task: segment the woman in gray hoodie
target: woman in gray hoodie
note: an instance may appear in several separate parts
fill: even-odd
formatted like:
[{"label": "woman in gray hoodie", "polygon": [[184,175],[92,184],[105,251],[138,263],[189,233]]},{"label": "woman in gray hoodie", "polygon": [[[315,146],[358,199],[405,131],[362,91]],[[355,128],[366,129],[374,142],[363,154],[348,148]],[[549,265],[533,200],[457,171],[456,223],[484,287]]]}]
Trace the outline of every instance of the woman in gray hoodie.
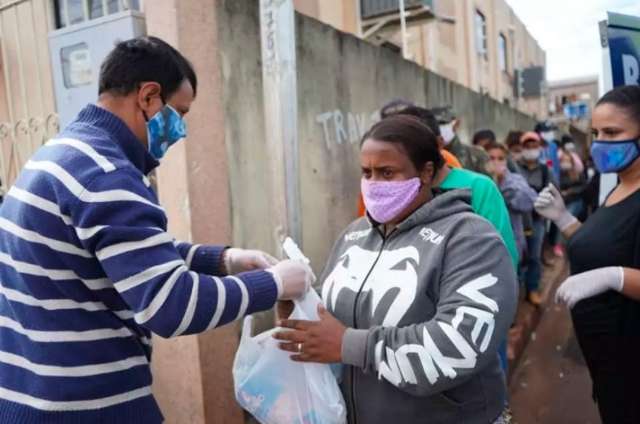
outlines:
[{"label": "woman in gray hoodie", "polygon": [[414,116],[395,115],[376,123],[364,137],[361,145],[362,191],[368,214],[349,225],[335,243],[321,278],[324,307],[320,307],[320,321],[281,320],[278,324],[288,329],[275,334],[283,349],[295,353],[291,358],[296,361],[344,364],[342,384],[350,423],[443,423],[488,424],[500,421],[507,390],[496,351],[513,318],[517,302],[516,276],[507,251],[499,235],[487,221],[472,212],[469,192],[465,190],[437,191],[432,188],[433,175],[444,164],[434,134]]}]

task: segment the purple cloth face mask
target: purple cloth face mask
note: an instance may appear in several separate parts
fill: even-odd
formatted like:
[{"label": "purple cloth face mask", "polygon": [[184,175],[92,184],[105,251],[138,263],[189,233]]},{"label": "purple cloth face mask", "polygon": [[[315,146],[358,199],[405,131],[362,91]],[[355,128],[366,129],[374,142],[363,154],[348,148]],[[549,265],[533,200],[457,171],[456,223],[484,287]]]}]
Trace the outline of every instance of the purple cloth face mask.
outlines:
[{"label": "purple cloth face mask", "polygon": [[366,209],[369,214],[376,222],[384,224],[395,218],[415,200],[419,193],[421,186],[421,181],[417,176],[411,179],[400,181],[370,181],[364,178],[361,179],[361,189]]}]

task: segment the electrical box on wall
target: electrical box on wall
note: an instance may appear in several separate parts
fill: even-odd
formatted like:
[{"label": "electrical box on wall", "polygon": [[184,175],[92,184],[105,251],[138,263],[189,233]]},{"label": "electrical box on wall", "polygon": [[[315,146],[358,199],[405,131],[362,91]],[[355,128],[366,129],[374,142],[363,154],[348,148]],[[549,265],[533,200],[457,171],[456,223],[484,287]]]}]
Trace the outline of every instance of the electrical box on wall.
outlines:
[{"label": "electrical box on wall", "polygon": [[138,11],[128,10],[54,31],[49,34],[49,44],[52,66],[56,103],[61,129],[70,123],[80,110],[89,103],[96,102],[98,94],[99,72],[101,63],[113,48],[115,43],[146,34],[146,28],[144,15]]}]

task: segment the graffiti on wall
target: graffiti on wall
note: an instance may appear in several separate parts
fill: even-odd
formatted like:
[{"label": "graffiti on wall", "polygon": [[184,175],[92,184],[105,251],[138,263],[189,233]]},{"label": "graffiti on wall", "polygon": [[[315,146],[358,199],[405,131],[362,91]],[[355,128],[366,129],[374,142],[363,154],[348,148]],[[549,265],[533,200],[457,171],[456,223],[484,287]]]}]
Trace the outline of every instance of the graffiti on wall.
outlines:
[{"label": "graffiti on wall", "polygon": [[333,146],[345,144],[358,144],[361,138],[371,126],[380,119],[378,111],[372,113],[362,112],[343,111],[338,109],[317,114],[315,118],[315,123],[321,127],[325,144],[328,150]]}]

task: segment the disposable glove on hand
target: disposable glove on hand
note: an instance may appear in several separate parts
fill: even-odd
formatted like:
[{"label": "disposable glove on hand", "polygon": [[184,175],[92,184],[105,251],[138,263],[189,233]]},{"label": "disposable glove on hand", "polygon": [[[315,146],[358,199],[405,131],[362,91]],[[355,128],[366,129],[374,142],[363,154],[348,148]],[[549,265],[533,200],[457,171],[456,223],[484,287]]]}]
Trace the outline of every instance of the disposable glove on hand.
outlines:
[{"label": "disposable glove on hand", "polygon": [[553,221],[562,232],[577,221],[577,219],[567,211],[565,204],[560,193],[553,184],[550,184],[541,191],[534,204],[535,209],[538,214]]},{"label": "disposable glove on hand", "polygon": [[224,254],[224,262],[228,274],[232,275],[247,271],[255,270],[266,269],[278,263],[278,260],[266,253],[258,250],[248,250],[236,248],[228,248]]},{"label": "disposable glove on hand", "polygon": [[578,301],[606,292],[609,290],[621,291],[624,284],[624,273],[622,267],[604,267],[574,275],[565,280],[557,290],[555,298],[558,303],[564,303],[572,309]]},{"label": "disposable glove on hand", "polygon": [[278,300],[292,300],[302,297],[309,289],[313,282],[313,272],[309,266],[299,261],[293,260],[285,260],[266,270],[274,275],[278,288]]}]

